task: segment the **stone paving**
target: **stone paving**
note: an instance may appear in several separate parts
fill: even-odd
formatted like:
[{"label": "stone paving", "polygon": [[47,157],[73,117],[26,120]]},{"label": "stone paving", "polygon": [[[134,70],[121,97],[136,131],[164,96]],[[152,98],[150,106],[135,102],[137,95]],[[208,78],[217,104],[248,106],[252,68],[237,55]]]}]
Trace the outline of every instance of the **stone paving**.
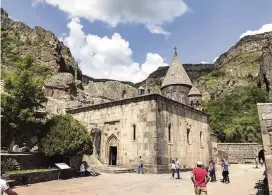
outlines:
[{"label": "stone paving", "polygon": [[[36,184],[34,184],[28,187],[20,187],[14,188],[19,195],[78,195],[76,194],[85,195],[144,195],[148,194],[157,195],[194,195],[193,186],[190,177],[190,172],[182,173],[181,172],[182,180],[172,179],[171,178],[170,174],[162,174],[158,175],[152,174],[147,174],[139,175],[135,173],[113,174],[103,174],[97,177],[90,177],[78,178],[67,180],[59,180]],[[219,181],[208,184],[208,195],[251,195],[256,194],[256,190],[254,188],[256,181],[263,178],[262,173],[263,175],[264,168],[255,169],[253,165],[230,165],[230,184],[224,184]],[[219,170],[217,173],[218,179],[221,179],[221,174]]]}]

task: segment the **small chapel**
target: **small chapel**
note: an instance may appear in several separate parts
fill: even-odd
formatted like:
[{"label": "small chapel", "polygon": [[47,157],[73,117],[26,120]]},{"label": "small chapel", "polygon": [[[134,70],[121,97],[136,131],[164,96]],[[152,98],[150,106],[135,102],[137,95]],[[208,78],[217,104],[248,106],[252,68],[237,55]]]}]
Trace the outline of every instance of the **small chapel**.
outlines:
[{"label": "small chapel", "polygon": [[192,83],[179,58],[176,51],[175,52],[171,64],[161,86],[161,94],[145,94],[145,89],[140,86],[138,97],[126,98],[120,100],[66,110],[66,112],[70,114],[85,125],[93,136],[93,157],[100,163],[106,166],[114,166],[122,168],[136,168],[139,163],[139,155],[143,158],[145,172],[154,173],[165,173],[169,171],[169,165],[172,159],[178,158],[181,164],[182,168],[194,168],[196,161],[202,161],[206,166],[211,156],[210,128],[209,123],[209,115],[202,110],[201,103],[201,93]]}]

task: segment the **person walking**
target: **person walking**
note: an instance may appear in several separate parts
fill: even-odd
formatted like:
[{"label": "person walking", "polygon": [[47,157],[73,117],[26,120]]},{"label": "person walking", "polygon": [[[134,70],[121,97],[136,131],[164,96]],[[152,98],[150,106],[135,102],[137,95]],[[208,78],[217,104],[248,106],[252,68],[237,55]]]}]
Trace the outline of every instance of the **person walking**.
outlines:
[{"label": "person walking", "polygon": [[222,174],[223,178],[222,182],[227,184],[230,183],[229,175],[229,171],[228,167],[229,165],[226,161],[222,159]]},{"label": "person walking", "polygon": [[176,164],[174,160],[172,160],[171,167],[172,179],[174,179],[176,168]]},{"label": "person walking", "polygon": [[140,159],[138,169],[138,174],[142,173],[143,174],[144,174],[143,167],[143,160],[141,156],[140,155]]},{"label": "person walking", "polygon": [[176,169],[177,177],[176,179],[180,179],[180,164],[178,160],[178,158],[176,158],[175,165]]},{"label": "person walking", "polygon": [[197,195],[207,195],[207,190],[206,186],[210,179],[206,170],[202,168],[203,165],[201,161],[198,161],[196,164],[197,167],[193,169],[192,174],[192,175],[191,179],[194,185],[195,193]]},{"label": "person walking", "polygon": [[260,163],[262,168],[263,166],[263,164],[264,162],[262,158],[260,158]]},{"label": "person walking", "polygon": [[259,160],[257,155],[255,159],[256,168],[258,168],[258,160]]},{"label": "person walking", "polygon": [[209,175],[211,179],[210,183],[211,182],[215,182],[216,180],[216,175],[215,171],[216,171],[215,167],[215,163],[213,159],[211,158],[209,162]]},{"label": "person walking", "polygon": [[4,192],[8,195],[18,195],[16,192],[11,189],[5,180],[1,179],[0,178],[1,188],[1,194],[5,193]]}]

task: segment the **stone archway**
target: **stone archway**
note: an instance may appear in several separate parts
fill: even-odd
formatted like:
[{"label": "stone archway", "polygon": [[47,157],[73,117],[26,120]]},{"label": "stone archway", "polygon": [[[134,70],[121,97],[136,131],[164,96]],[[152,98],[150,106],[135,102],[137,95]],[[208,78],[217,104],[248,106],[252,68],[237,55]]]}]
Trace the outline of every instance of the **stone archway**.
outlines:
[{"label": "stone archway", "polygon": [[118,140],[117,138],[113,133],[108,139],[106,143],[106,158],[108,161],[108,165],[117,165],[118,157]]},{"label": "stone archway", "polygon": [[264,149],[263,149],[259,151],[258,154],[258,160],[260,163],[260,159],[262,158],[264,162],[265,160]]}]

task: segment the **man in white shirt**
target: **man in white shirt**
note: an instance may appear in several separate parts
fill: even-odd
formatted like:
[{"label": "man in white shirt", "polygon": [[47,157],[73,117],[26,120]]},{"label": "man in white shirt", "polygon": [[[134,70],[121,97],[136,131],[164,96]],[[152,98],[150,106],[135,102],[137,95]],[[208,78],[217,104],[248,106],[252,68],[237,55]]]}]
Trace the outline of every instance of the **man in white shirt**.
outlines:
[{"label": "man in white shirt", "polygon": [[178,158],[176,158],[175,164],[176,168],[177,178],[175,179],[180,179],[180,164],[178,160]]},{"label": "man in white shirt", "polygon": [[11,189],[5,180],[1,179],[0,178],[1,188],[1,193],[2,195],[4,191],[7,195],[18,195],[16,192]]}]

